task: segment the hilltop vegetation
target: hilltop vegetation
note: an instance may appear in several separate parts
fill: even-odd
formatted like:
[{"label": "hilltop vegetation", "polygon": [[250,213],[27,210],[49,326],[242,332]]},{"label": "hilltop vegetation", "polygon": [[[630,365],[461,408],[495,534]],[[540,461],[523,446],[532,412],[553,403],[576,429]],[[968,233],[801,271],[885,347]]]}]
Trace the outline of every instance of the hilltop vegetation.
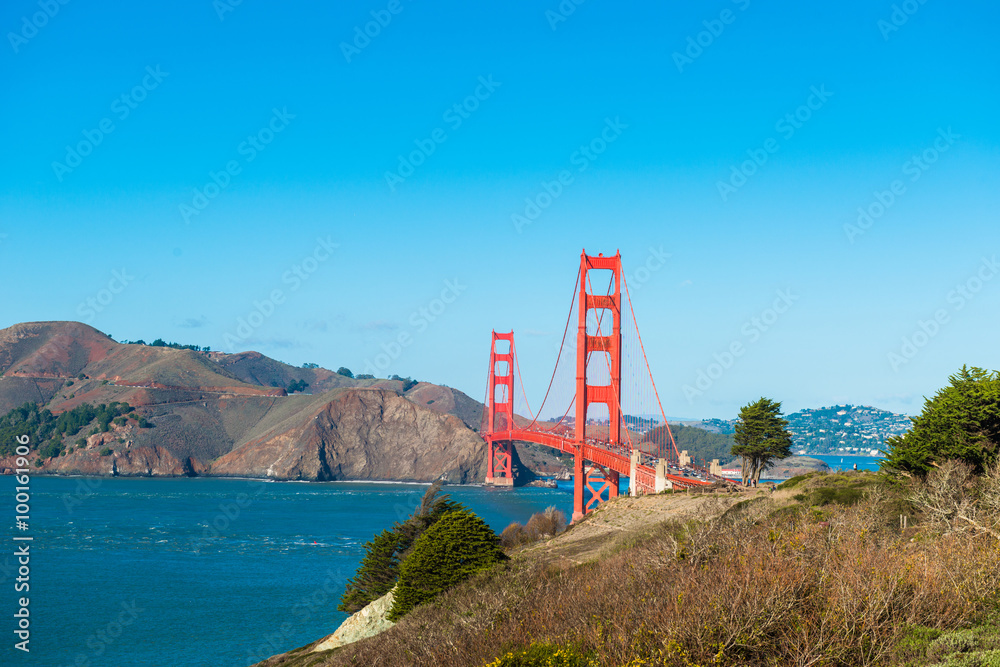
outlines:
[{"label": "hilltop vegetation", "polygon": [[57,416],[47,409],[40,408],[36,403],[27,403],[10,411],[0,419],[0,456],[11,456],[16,448],[15,438],[26,434],[30,439],[30,447],[38,451],[42,459],[60,455],[65,449],[65,438],[76,435],[84,428],[96,422],[91,434],[109,431],[112,421],[136,418],[141,428],[149,425],[145,419],[135,414],[134,409],[125,403],[114,402],[95,406],[84,403]]}]

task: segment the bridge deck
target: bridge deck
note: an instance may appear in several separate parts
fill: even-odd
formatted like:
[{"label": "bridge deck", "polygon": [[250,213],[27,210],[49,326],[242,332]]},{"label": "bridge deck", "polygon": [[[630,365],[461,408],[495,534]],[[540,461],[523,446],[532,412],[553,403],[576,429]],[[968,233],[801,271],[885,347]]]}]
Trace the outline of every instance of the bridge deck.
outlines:
[{"label": "bridge deck", "polygon": [[[631,450],[625,445],[619,445],[617,449],[609,449],[609,443],[594,440],[583,442],[583,458],[627,477],[631,475]],[[525,441],[550,447],[569,454],[576,454],[578,441],[557,434],[520,429],[501,432],[494,432],[489,435],[494,440]],[[637,467],[635,485],[652,491],[655,487],[656,470],[653,466],[641,462]],[[667,473],[664,477],[677,487],[688,488],[707,485],[712,482],[704,481]]]}]

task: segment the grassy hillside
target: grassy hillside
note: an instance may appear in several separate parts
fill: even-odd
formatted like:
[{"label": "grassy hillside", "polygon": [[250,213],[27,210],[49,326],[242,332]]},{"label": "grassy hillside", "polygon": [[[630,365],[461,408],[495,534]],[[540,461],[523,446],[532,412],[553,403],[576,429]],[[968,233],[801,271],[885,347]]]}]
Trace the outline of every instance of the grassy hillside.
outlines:
[{"label": "grassy hillside", "polygon": [[[640,665],[993,665],[996,661],[1000,541],[984,533],[937,530],[907,503],[908,489],[885,486],[873,472],[810,476],[790,480],[776,490],[732,494],[675,494],[613,500],[560,536],[512,553],[512,559],[420,608],[385,633],[330,652],[310,653],[313,644],[261,663],[269,666],[326,665]],[[552,657],[558,650],[564,663],[516,657],[525,654]],[[902,512],[911,519],[903,532],[898,517]]]}]

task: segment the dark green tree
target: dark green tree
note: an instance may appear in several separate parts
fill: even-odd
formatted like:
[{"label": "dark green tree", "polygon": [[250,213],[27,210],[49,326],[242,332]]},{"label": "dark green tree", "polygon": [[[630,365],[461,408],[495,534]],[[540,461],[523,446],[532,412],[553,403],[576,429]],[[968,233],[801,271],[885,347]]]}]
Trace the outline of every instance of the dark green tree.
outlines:
[{"label": "dark green tree", "polygon": [[354,378],[352,371],[345,367],[340,367],[336,372],[340,375],[344,376],[348,378]]},{"label": "dark green tree", "polygon": [[416,606],[432,600],[436,596],[479,571],[486,569],[507,558],[499,547],[498,537],[483,520],[468,509],[448,513],[423,533],[414,544],[412,551],[401,564],[399,580],[393,598],[393,604],[387,617],[392,621],[397,621]]},{"label": "dark green tree", "polygon": [[740,410],[739,419],[735,426],[733,438],[735,442],[731,450],[732,454],[740,457],[742,461],[742,480],[744,485],[751,481],[758,482],[761,472],[773,461],[791,456],[792,438],[787,429],[788,422],[782,418],[781,403],[763,397],[745,406]]},{"label": "dark green tree", "polygon": [[451,499],[449,495],[441,492],[442,484],[438,480],[427,489],[419,505],[405,521],[396,523],[390,528],[374,536],[364,547],[366,553],[354,577],[347,582],[338,610],[354,613],[391,590],[398,578],[400,564],[423,533],[449,512],[468,510],[461,504]]},{"label": "dark green tree", "polygon": [[886,457],[882,464],[883,469],[896,470],[912,474],[924,475],[933,467],[948,460],[961,460],[971,465],[976,473],[980,473],[996,459],[1000,450],[1000,373],[963,365],[959,372],[949,377],[950,384],[942,389],[931,399],[926,399],[922,413],[913,419],[913,429],[904,435],[887,439]]},{"label": "dark green tree", "polygon": [[372,601],[381,597],[390,591],[394,585],[398,576],[399,560],[398,548],[400,536],[393,529],[386,529],[374,537],[364,545],[365,555],[354,577],[348,581],[337,610],[355,613]]}]

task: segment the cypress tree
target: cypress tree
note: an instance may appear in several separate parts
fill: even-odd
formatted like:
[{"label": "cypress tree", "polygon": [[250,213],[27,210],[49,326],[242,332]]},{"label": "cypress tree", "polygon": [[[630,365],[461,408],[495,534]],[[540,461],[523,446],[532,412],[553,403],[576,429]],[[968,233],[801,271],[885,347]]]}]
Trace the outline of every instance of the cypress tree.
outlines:
[{"label": "cypress tree", "polygon": [[483,520],[469,510],[450,511],[424,532],[416,541],[411,552],[401,564],[399,579],[388,620],[396,621],[418,605],[430,601],[439,594],[481,570],[486,569],[507,558],[500,548],[498,537]]}]

